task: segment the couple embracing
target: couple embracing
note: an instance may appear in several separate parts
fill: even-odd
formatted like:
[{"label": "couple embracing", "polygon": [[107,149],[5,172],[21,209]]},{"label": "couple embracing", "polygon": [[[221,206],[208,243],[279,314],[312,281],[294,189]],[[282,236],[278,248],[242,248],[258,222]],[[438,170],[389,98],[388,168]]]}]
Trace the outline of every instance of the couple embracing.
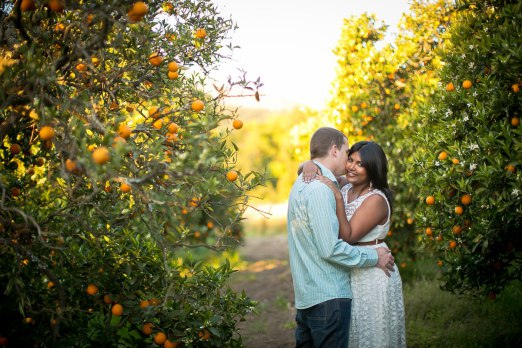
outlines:
[{"label": "couple embracing", "polygon": [[301,173],[295,182],[289,197],[287,221],[289,252],[297,312],[296,347],[344,348],[349,347],[406,347],[402,283],[394,259],[384,241],[390,225],[391,205],[391,194],[387,181],[387,159],[380,146],[372,142],[358,142],[349,149],[347,137],[335,128],[323,127],[314,132],[310,142],[310,159],[300,169]]}]

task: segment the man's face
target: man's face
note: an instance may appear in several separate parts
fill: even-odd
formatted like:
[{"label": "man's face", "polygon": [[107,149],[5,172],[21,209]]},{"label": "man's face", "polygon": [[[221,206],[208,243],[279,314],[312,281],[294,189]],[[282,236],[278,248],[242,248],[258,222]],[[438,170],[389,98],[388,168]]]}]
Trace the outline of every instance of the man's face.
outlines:
[{"label": "man's face", "polygon": [[346,172],[346,165],[348,158],[348,149],[349,151],[348,142],[346,138],[345,139],[340,149],[337,149],[337,153],[335,169],[334,168],[333,174],[336,176],[341,176],[345,174]]}]

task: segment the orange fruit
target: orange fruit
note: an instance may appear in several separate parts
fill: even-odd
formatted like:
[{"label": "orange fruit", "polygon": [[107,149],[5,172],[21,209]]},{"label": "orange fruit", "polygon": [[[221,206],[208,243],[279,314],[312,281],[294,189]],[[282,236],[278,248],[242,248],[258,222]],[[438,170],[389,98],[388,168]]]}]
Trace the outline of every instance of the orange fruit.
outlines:
[{"label": "orange fruit", "polygon": [[62,0],[50,0],[48,5],[51,10],[55,12],[63,12],[65,5],[64,1]]},{"label": "orange fruit", "polygon": [[400,104],[396,103],[394,106],[395,111],[396,110],[399,110],[400,108]]},{"label": "orange fruit", "polygon": [[203,28],[198,28],[195,33],[195,37],[198,39],[202,39],[206,37],[207,34],[205,29]]},{"label": "orange fruit", "polygon": [[131,128],[128,126],[124,124],[121,124],[118,129],[118,132],[119,136],[125,139],[128,139],[130,136],[132,132]]},{"label": "orange fruit", "polygon": [[124,193],[127,193],[131,191],[131,187],[128,183],[124,182],[122,182],[120,186],[120,190]]},{"label": "orange fruit", "polygon": [[123,314],[123,310],[124,310],[122,305],[120,304],[114,304],[111,309],[111,313],[115,316],[121,316]]},{"label": "orange fruit", "polygon": [[236,118],[233,122],[233,127],[236,129],[241,129],[243,126],[243,122],[241,120],[237,119]]},{"label": "orange fruit", "polygon": [[208,221],[210,222],[207,222],[207,228],[211,229],[212,228],[214,227],[214,223],[212,221]]},{"label": "orange fruit", "polygon": [[65,162],[65,166],[67,170],[67,171],[72,172],[77,169],[77,165],[76,161],[75,161],[71,159],[67,159]]},{"label": "orange fruit", "polygon": [[455,234],[460,234],[462,231],[462,227],[459,225],[455,225],[454,227],[453,225],[452,232]]},{"label": "orange fruit", "polygon": [[520,121],[518,117],[513,117],[511,120],[511,125],[514,127],[518,127],[520,125]]},{"label": "orange fruit", "polygon": [[447,84],[446,87],[446,91],[450,92],[455,90],[454,84],[451,82]]},{"label": "orange fruit", "polygon": [[179,126],[175,123],[170,123],[168,126],[168,132],[172,134],[177,133],[179,130]]},{"label": "orange fruit", "polygon": [[460,206],[456,206],[454,210],[457,215],[462,215],[464,211],[464,209]]},{"label": "orange fruit", "polygon": [[149,322],[148,322],[144,324],[142,328],[142,332],[146,335],[151,335],[153,332],[153,324]]},{"label": "orange fruit", "polygon": [[108,162],[110,158],[110,154],[108,148],[104,146],[102,146],[95,149],[92,154],[92,159],[93,157],[94,162],[100,165],[104,164]]},{"label": "orange fruit", "polygon": [[176,71],[169,71],[168,74],[168,78],[171,80],[177,79],[179,77],[179,73]]},{"label": "orange fruit", "polygon": [[145,308],[149,306],[150,306],[150,302],[147,300],[141,300],[139,304],[140,308]]},{"label": "orange fruit", "polygon": [[148,12],[148,7],[144,2],[140,1],[138,1],[133,4],[132,8],[128,11],[127,16],[128,14],[129,21],[133,23],[141,20]]},{"label": "orange fruit", "polygon": [[434,196],[427,196],[425,200],[426,204],[431,205],[433,205],[435,203],[435,199]]},{"label": "orange fruit", "polygon": [[154,127],[152,128],[158,129],[158,130],[162,128],[163,124],[163,120],[161,119],[157,119],[159,120],[154,121],[152,125]]},{"label": "orange fruit", "polygon": [[20,7],[21,11],[30,11],[35,9],[36,8],[34,0],[22,0]]},{"label": "orange fruit", "polygon": [[429,227],[427,227],[425,231],[426,235],[431,236],[433,235],[433,232],[431,228]]},{"label": "orange fruit", "polygon": [[467,194],[463,195],[460,199],[460,200],[463,205],[467,205],[471,204],[472,200],[472,199],[471,195]]},{"label": "orange fruit", "polygon": [[149,117],[153,118],[155,119],[160,117],[161,115],[159,108],[155,106],[153,106],[148,109],[148,113]]},{"label": "orange fruit", "polygon": [[49,289],[50,289],[55,286],[54,282],[50,281],[47,283],[48,290]]},{"label": "orange fruit", "polygon": [[466,80],[462,83],[462,87],[465,89],[468,89],[472,87],[472,82],[470,80]]},{"label": "orange fruit", "polygon": [[199,334],[200,339],[205,341],[209,340],[211,335],[209,331],[206,329],[202,330],[204,331],[199,331],[198,336]]},{"label": "orange fruit", "polygon": [[39,130],[40,139],[44,141],[49,140],[53,138],[55,134],[54,128],[53,128],[50,126],[44,126]]},{"label": "orange fruit", "polygon": [[20,153],[21,152],[21,148],[19,144],[13,144],[10,146],[10,150],[11,154],[15,155]]},{"label": "orange fruit", "polygon": [[198,100],[193,101],[191,105],[192,110],[198,112],[203,110],[205,105],[204,105],[203,101],[202,101],[198,99]]},{"label": "orange fruit", "polygon": [[76,69],[80,72],[85,72],[87,70],[87,66],[83,63],[80,63],[76,65]]},{"label": "orange fruit", "polygon": [[112,300],[111,295],[107,294],[105,294],[103,298],[104,303],[107,304],[111,304],[112,302]]},{"label": "orange fruit", "polygon": [[91,63],[95,66],[99,66],[100,62],[99,58],[93,56],[92,58],[91,56]]},{"label": "orange fruit", "polygon": [[508,171],[512,173],[515,173],[516,172],[516,168],[515,165],[511,164],[510,164],[505,167],[506,171]]},{"label": "orange fruit", "polygon": [[87,288],[86,289],[87,294],[92,296],[96,294],[98,291],[98,287],[96,285],[92,284],[88,284]]},{"label": "orange fruit", "polygon": [[236,171],[232,170],[228,171],[226,174],[227,181],[228,179],[231,182],[236,181],[238,177],[238,173]]},{"label": "orange fruit", "polygon": [[436,238],[436,240],[440,242],[441,240],[442,242],[443,238],[441,234],[439,234]]},{"label": "orange fruit", "polygon": [[165,333],[161,332],[158,332],[154,337],[154,343],[158,344],[156,345],[160,345],[164,344],[167,338]]},{"label": "orange fruit", "polygon": [[518,84],[513,84],[511,87],[514,93],[518,93],[520,90],[520,88]]},{"label": "orange fruit", "polygon": [[438,159],[442,161],[446,159],[447,159],[448,155],[447,152],[443,151],[439,154]]},{"label": "orange fruit", "polygon": [[163,58],[160,54],[159,52],[153,52],[149,57],[149,62],[154,66],[159,66],[163,62]]},{"label": "orange fruit", "polygon": [[453,240],[449,242],[449,247],[450,249],[454,249],[456,246],[457,245],[455,241],[453,241]]},{"label": "orange fruit", "polygon": [[456,165],[460,163],[459,159],[455,158],[452,158],[452,162],[455,166]]},{"label": "orange fruit", "polygon": [[440,268],[441,267],[443,266],[443,261],[439,260],[438,259],[437,264]]},{"label": "orange fruit", "polygon": [[18,187],[13,187],[11,190],[11,194],[13,197],[17,197],[20,196],[21,192],[21,189]]},{"label": "orange fruit", "polygon": [[164,348],[177,348],[179,344],[179,342],[173,342],[169,340],[166,340],[164,344]]},{"label": "orange fruit", "polygon": [[168,70],[171,72],[177,72],[179,70],[179,66],[177,62],[173,61],[172,61],[168,63]]}]

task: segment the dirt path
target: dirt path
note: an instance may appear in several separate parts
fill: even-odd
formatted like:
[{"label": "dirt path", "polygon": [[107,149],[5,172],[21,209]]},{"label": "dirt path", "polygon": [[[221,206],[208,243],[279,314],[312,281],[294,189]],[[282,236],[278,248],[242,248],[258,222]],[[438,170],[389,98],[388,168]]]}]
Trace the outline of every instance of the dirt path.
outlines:
[{"label": "dirt path", "polygon": [[286,235],[279,235],[247,237],[244,246],[240,248],[241,259],[249,262],[247,269],[236,273],[233,277],[231,287],[237,291],[245,290],[249,297],[259,303],[254,313],[249,314],[246,321],[240,324],[240,331],[246,348],[264,348],[269,347],[273,348],[292,347],[295,343],[294,336],[295,318],[294,297],[291,276],[288,263],[287,239]]}]

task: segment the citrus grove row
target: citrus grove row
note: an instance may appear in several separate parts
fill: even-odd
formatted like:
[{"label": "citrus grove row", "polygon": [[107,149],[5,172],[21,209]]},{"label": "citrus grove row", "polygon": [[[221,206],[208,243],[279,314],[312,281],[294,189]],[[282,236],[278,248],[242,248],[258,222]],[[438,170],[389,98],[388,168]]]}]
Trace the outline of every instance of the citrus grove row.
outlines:
[{"label": "citrus grove row", "polygon": [[234,347],[243,345],[236,325],[255,305],[245,294],[231,291],[225,283],[233,271],[228,262],[215,266],[195,262],[189,251],[201,247],[217,251],[236,246],[241,240],[240,216],[248,206],[249,191],[265,181],[257,172],[243,172],[237,165],[237,149],[229,134],[242,131],[243,122],[223,103],[231,89],[249,85],[249,81],[232,81],[211,93],[208,74],[232,53],[232,45],[224,45],[235,26],[233,22],[220,16],[211,1],[108,1],[16,0],[0,4],[0,194],[0,345],[19,347],[39,346],[52,347],[92,346]]},{"label": "citrus grove row", "polygon": [[[388,28],[373,16],[366,14],[345,20],[339,42],[335,51],[338,58],[338,74],[333,84],[332,99],[326,111],[328,121],[349,135],[351,142],[369,139],[381,144],[389,160],[389,181],[394,194],[394,213],[388,240],[404,275],[414,272],[417,259],[430,255],[440,272],[443,288],[453,292],[484,296],[494,299],[510,281],[521,279],[522,221],[522,130],[520,126],[522,74],[522,52],[520,24],[522,17],[522,1],[452,1],[411,1],[409,12],[402,17],[395,39],[390,43],[383,42]],[[322,113],[292,128],[292,142],[298,162],[307,158],[306,141],[315,128],[326,123]]]}]

